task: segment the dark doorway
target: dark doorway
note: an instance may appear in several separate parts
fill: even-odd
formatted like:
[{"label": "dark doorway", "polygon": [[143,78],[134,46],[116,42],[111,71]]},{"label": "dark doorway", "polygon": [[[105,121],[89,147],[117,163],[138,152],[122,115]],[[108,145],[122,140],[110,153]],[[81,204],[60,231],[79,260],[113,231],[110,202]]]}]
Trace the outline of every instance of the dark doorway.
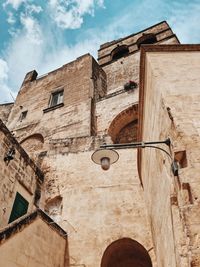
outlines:
[{"label": "dark doorway", "polygon": [[105,251],[102,258],[101,267],[152,267],[152,265],[150,257],[147,251],[141,244],[136,241],[129,238],[123,238],[118,240],[117,240],[110,244]]}]

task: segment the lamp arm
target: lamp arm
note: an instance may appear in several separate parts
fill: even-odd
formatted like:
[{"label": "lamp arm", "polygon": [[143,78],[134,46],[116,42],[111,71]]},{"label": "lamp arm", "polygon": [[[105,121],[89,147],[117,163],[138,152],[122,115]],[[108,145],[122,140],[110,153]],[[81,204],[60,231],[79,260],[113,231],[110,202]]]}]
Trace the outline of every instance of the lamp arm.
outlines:
[{"label": "lamp arm", "polygon": [[141,148],[143,148],[148,147],[158,149],[166,153],[170,158],[172,163],[171,164],[171,169],[174,175],[174,176],[178,176],[179,172],[179,167],[176,161],[177,160],[173,160],[172,156],[164,149],[160,147],[156,146],[148,145],[146,145]]},{"label": "lamp arm", "polygon": [[171,142],[169,138],[165,139],[167,140],[161,141],[143,142],[130,143],[120,144],[104,144],[100,146],[100,149],[107,150],[119,149],[136,148],[144,148],[148,147],[151,148],[158,149],[166,153],[170,158],[172,163],[171,164],[171,169],[174,175],[174,176],[178,176],[178,170],[179,168],[177,163],[175,159],[174,161],[173,159],[169,152],[162,148],[154,145],[155,144],[164,144],[170,147]]},{"label": "lamp arm", "polygon": [[125,143],[119,144],[104,144],[100,145],[100,148],[107,149],[105,148],[113,149],[117,149],[134,148],[140,148],[140,147],[142,148],[148,145],[160,144],[164,144],[168,146],[169,148],[171,143],[171,142],[169,138],[165,139],[167,140],[162,141],[158,141],[144,142]]},{"label": "lamp arm", "polygon": [[151,145],[144,145],[142,148],[148,147],[158,149],[164,152],[169,156],[172,161],[173,161],[173,159],[171,155],[168,153],[170,152],[168,152],[164,149],[160,147]]}]

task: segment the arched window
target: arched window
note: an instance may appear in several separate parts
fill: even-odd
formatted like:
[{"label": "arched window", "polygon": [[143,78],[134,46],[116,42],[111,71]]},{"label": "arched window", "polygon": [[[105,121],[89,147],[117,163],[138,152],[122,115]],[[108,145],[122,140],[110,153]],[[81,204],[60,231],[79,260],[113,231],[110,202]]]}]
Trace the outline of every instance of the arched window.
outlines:
[{"label": "arched window", "polygon": [[125,56],[129,54],[129,50],[127,46],[126,45],[122,45],[117,47],[111,52],[111,59],[114,60],[118,59]]},{"label": "arched window", "polygon": [[137,40],[137,45],[139,49],[141,45],[144,44],[152,44],[156,42],[157,42],[157,38],[156,38],[155,34],[145,34]]},{"label": "arched window", "polygon": [[110,244],[105,251],[103,255],[101,263],[101,267],[152,267],[152,264],[151,259],[147,251],[141,244],[136,241],[129,238],[124,238],[117,240]]},{"label": "arched window", "polygon": [[138,105],[136,104],[119,113],[113,120],[109,127],[108,132],[114,144],[115,143],[126,143],[133,142],[137,141],[138,120]]}]

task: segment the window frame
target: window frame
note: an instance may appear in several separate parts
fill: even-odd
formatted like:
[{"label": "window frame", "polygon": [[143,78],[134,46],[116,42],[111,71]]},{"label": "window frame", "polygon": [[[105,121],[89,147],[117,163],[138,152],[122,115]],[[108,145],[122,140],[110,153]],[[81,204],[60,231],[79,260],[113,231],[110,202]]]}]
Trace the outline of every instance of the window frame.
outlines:
[{"label": "window frame", "polygon": [[[51,92],[50,98],[49,99],[48,106],[47,108],[43,109],[43,113],[47,113],[48,112],[64,106],[64,88],[62,87],[60,88],[55,90]],[[53,104],[53,97],[56,95],[60,95],[58,94],[62,93],[62,96],[61,101],[60,101],[55,104]]]},{"label": "window frame", "polygon": [[12,223],[13,222],[21,217],[27,213],[29,206],[29,202],[18,192],[16,192],[15,199],[14,199],[12,208],[10,214],[8,224]]},{"label": "window frame", "polygon": [[[63,103],[64,95],[64,88],[60,88],[60,89],[53,92],[51,94],[49,101],[49,108],[52,108]],[[56,103],[54,103],[54,100],[57,95],[58,97],[56,101]],[[62,96],[61,94],[62,92]]]}]

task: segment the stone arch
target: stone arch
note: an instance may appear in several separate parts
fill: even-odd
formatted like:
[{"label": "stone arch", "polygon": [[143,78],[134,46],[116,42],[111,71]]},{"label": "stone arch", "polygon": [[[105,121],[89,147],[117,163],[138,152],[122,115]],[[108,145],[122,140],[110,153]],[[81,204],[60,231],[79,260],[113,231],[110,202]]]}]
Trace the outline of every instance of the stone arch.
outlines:
[{"label": "stone arch", "polygon": [[37,153],[42,150],[44,142],[44,138],[41,133],[36,133],[34,134],[33,134],[29,136],[28,136],[20,142],[21,145],[30,156],[30,154],[32,155],[36,153]]},{"label": "stone arch", "polygon": [[155,34],[151,33],[152,34],[145,34],[140,37],[137,41],[137,43],[136,41],[138,47],[139,49],[142,44],[152,44],[157,42],[157,39]]},{"label": "stone arch", "polygon": [[111,55],[111,60],[115,60],[125,56],[129,54],[129,49],[127,45],[120,45],[122,46],[118,46],[112,50]]},{"label": "stone arch", "polygon": [[109,134],[114,144],[115,143],[127,143],[137,141],[138,120],[138,104],[136,104],[119,113],[114,119],[111,123],[108,130],[108,134]]},{"label": "stone arch", "polygon": [[106,249],[103,255],[101,263],[101,267],[125,267],[123,266],[130,267],[152,267],[152,264],[151,259],[146,249],[138,242],[130,238],[124,238],[117,240],[110,244]]}]

